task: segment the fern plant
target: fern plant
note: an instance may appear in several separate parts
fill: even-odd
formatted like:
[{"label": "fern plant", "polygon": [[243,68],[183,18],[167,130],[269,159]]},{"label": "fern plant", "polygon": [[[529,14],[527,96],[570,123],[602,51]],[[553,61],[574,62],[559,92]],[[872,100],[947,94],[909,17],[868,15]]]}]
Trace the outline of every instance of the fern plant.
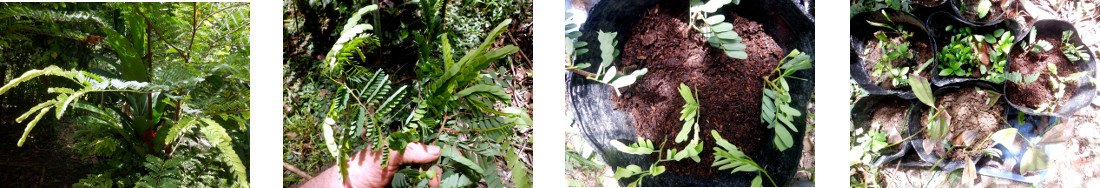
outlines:
[{"label": "fern plant", "polygon": [[769,129],[773,130],[775,134],[773,138],[773,145],[781,151],[783,151],[793,146],[795,141],[791,135],[791,131],[797,132],[798,128],[794,124],[794,118],[801,116],[803,114],[798,110],[790,107],[791,100],[790,87],[786,79],[802,79],[792,76],[796,71],[812,68],[812,59],[807,55],[797,50],[792,50],[792,52],[782,59],[777,67],[771,71],[775,78],[765,78],[765,87],[763,92],[761,122],[767,124]]},{"label": "fern plant", "polygon": [[[714,13],[722,7],[730,3],[739,4],[740,0],[711,0],[705,3],[700,0],[692,0],[690,3],[690,25],[702,34],[711,46],[721,49],[726,55],[732,58],[743,59],[747,59],[747,53],[743,50],[747,47],[742,42],[741,37],[733,30],[734,26],[728,22],[724,22],[726,16]],[[696,24],[701,21],[702,24]]]}]

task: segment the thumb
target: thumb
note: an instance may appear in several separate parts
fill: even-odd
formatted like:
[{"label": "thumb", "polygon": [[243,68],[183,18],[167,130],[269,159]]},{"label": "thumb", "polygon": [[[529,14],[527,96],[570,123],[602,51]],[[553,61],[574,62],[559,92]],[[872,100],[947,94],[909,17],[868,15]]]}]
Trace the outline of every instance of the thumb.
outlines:
[{"label": "thumb", "polygon": [[438,146],[421,144],[421,143],[412,142],[407,144],[403,153],[395,152],[391,152],[391,159],[389,165],[393,166],[397,166],[407,164],[411,164],[428,163],[434,161],[440,157],[441,153],[441,148]]}]

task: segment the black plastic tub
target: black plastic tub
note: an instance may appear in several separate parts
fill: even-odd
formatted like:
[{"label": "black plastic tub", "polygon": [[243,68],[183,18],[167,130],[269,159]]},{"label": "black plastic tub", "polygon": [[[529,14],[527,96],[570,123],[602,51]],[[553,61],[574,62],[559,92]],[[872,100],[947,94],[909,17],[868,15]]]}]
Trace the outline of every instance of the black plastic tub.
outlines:
[{"label": "black plastic tub", "polygon": [[[916,103],[912,100],[904,99],[897,96],[889,95],[868,95],[858,100],[853,106],[851,112],[851,117],[854,127],[862,128],[867,132],[872,131],[872,120],[874,113],[883,102],[894,100],[904,101],[907,107],[905,114],[906,119],[902,122],[908,125],[908,118],[920,103]],[[872,162],[871,166],[879,166],[900,158],[907,154],[911,149],[909,141],[903,141],[892,148],[884,148],[879,158]],[[903,138],[908,137],[909,133],[907,130],[900,132]]]},{"label": "black plastic tub", "polygon": [[[612,109],[611,95],[615,92],[611,86],[587,79],[580,75],[569,72],[566,76],[567,84],[566,88],[568,104],[572,110],[578,127],[583,136],[611,167],[625,167],[632,164],[647,169],[655,160],[643,155],[635,155],[623,153],[610,146],[610,140],[618,140],[627,144],[636,142],[637,133],[631,124],[633,120],[624,111]],[[764,25],[765,31],[774,38],[785,54],[796,48],[814,57],[814,23],[808,18],[790,1],[744,0],[738,5],[729,5],[724,8],[728,11],[737,11],[739,15]],[[618,39],[623,40],[626,32],[634,23],[642,12],[659,2],[652,0],[603,0],[592,8],[588,19],[581,30],[585,34],[579,40],[586,41],[590,44],[598,44],[595,31],[620,32]],[[789,185],[792,181],[802,154],[802,141],[805,131],[799,131],[791,134],[796,141],[793,147],[781,152],[768,142],[756,153],[747,154],[768,172],[777,184],[781,186]],[[647,177],[642,186],[748,186],[757,173],[741,172],[731,174],[727,170],[719,173],[718,177],[706,179],[686,176],[667,171],[656,177]],[[792,97],[791,106],[799,110],[805,111],[814,89],[814,68],[796,72],[794,76],[807,79],[801,80],[793,79],[789,80]],[[599,58],[600,50],[592,48],[590,52],[577,57],[578,62],[594,62]],[[793,123],[805,130],[806,121],[804,115]],[[620,184],[631,182],[636,178],[625,178],[620,180]],[[592,66],[586,71],[595,72],[596,66]],[[763,139],[770,140],[773,135],[769,134]],[[710,147],[703,152],[713,152]],[[765,186],[770,185],[769,181],[764,181]],[[700,161],[707,164],[713,161]]]},{"label": "black plastic tub", "polygon": [[[923,142],[924,138],[923,135],[914,135],[908,141],[912,147],[912,152],[917,154],[921,162],[909,163],[915,166],[928,167],[934,166],[948,172],[954,171],[965,167],[965,161],[959,160],[953,160],[945,159],[941,160],[941,156],[936,155],[933,153],[925,153]],[[940,96],[953,89],[976,87],[1003,93],[1000,88],[987,82],[974,80],[970,81],[955,83],[935,90],[934,94],[938,102]],[[922,117],[921,111],[930,107],[923,104],[918,104],[917,107],[910,111],[908,130],[907,136],[920,133],[926,127],[921,123]],[[987,155],[981,155],[970,159],[979,166],[985,161],[989,160],[984,157]],[[1002,122],[998,124],[1004,124]]]},{"label": "black plastic tub", "polygon": [[[1053,116],[1066,118],[1070,117],[1080,109],[1089,105],[1096,94],[1096,86],[1090,83],[1095,74],[1096,57],[1088,47],[1082,41],[1080,34],[1071,23],[1059,20],[1038,20],[1034,24],[1035,31],[1028,32],[1050,33],[1054,33],[1061,37],[1063,31],[1070,30],[1074,31],[1074,36],[1071,37],[1070,41],[1075,46],[1084,46],[1084,52],[1089,53],[1091,57],[1087,60],[1082,60],[1073,62],[1079,71],[1089,71],[1086,76],[1077,82],[1075,93],[1071,95],[1069,100],[1059,109],[1054,113],[1046,112],[1035,113],[1035,109],[1020,105],[1010,102],[1013,100],[1007,100],[1010,106],[1018,110],[1030,115]],[[1015,63],[1031,63],[1021,59],[1015,59],[1015,55],[1023,51],[1021,48],[1026,38],[1021,37],[1022,40],[1015,42],[1006,72],[1011,72],[1011,65]],[[1007,86],[1011,83],[1006,83],[1004,89],[1007,92],[1011,92]],[[1053,50],[1061,50],[1061,46],[1055,46]],[[1047,84],[1046,83],[1036,83],[1031,84]],[[1006,95],[1007,98],[1012,95]],[[1030,35],[1026,33],[1024,36]]]},{"label": "black plastic tub", "polygon": [[992,83],[997,86],[1001,86],[1004,83],[995,83],[979,78],[956,77],[950,76],[939,76],[940,69],[939,64],[943,63],[939,54],[943,47],[950,43],[950,38],[954,33],[945,30],[947,26],[952,25],[957,28],[960,27],[972,27],[972,33],[979,34],[993,33],[996,29],[1004,29],[1009,32],[1011,32],[1016,39],[1013,43],[1017,42],[1021,39],[1020,24],[1011,19],[1007,19],[991,23],[977,24],[972,23],[945,12],[940,12],[934,14],[927,19],[927,26],[935,44],[937,60],[932,68],[932,83],[937,86],[944,86],[964,82],[978,80]]},{"label": "black plastic tub", "polygon": [[[851,19],[850,50],[850,75],[859,85],[863,89],[872,95],[895,95],[905,99],[916,99],[910,88],[896,89],[886,89],[882,87],[870,80],[870,75],[865,71],[864,62],[860,57],[863,52],[867,43],[878,40],[874,36],[874,32],[881,30],[886,30],[886,28],[871,25],[866,21],[871,21],[881,23],[892,23],[886,19],[892,20],[895,25],[901,25],[905,30],[915,33],[911,39],[923,39],[931,46],[929,50],[933,50],[933,55],[932,59],[935,61],[934,55],[935,43],[928,33],[923,21],[911,14],[891,9],[881,9],[875,11],[859,13]],[[929,67],[924,71],[932,71]],[[915,67],[909,70],[915,71]],[[931,65],[937,64],[934,61]]]}]

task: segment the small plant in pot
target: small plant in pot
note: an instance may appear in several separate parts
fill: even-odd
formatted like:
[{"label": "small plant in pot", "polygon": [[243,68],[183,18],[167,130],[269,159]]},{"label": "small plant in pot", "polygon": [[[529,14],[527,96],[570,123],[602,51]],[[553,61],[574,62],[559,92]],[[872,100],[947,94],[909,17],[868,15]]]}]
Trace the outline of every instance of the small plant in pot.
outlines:
[{"label": "small plant in pot", "polygon": [[851,141],[852,163],[860,163],[872,166],[877,166],[893,160],[902,157],[909,148],[907,141],[912,137],[906,132],[910,110],[914,109],[914,103],[899,97],[890,95],[874,95],[862,98],[853,105],[852,114],[853,129],[851,133]]},{"label": "small plant in pot", "polygon": [[917,153],[925,162],[932,163],[932,168],[940,167],[947,171],[952,171],[962,168],[966,171],[973,171],[975,164],[982,155],[1000,155],[990,149],[994,143],[988,141],[991,135],[1002,128],[1004,103],[999,92],[992,90],[992,87],[981,82],[966,82],[941,88],[934,95],[926,81],[913,78],[914,91],[918,98],[926,107],[918,111],[910,122],[910,126],[922,126],[923,128],[909,128],[910,132],[920,136],[920,139],[914,138],[912,143]]},{"label": "small plant in pot", "polygon": [[[1009,30],[1000,28],[979,34],[977,28],[963,25],[948,25],[943,29],[951,35],[942,36],[945,44],[941,46],[937,56],[939,63],[934,71],[938,78],[971,78],[980,79],[1001,84],[1004,80],[1004,69],[1007,64],[1009,52],[1015,37]],[[946,83],[937,81],[937,85],[946,85]]]},{"label": "small plant in pot", "polygon": [[934,49],[922,23],[916,18],[909,14],[891,9],[883,9],[875,12],[862,13],[853,18],[852,48],[859,57],[853,58],[852,69],[853,78],[858,81],[863,88],[875,94],[891,93],[890,91],[909,93],[908,77],[915,76],[930,78],[930,68],[934,60]]},{"label": "small plant in pot", "polygon": [[[1069,116],[1082,106],[1078,102],[1071,103],[1071,98],[1091,98],[1091,96],[1082,96],[1076,94],[1083,91],[1085,95],[1094,92],[1094,87],[1088,80],[1093,71],[1088,66],[1092,58],[1081,43],[1074,41],[1074,31],[1050,27],[1043,27],[1039,29],[1032,27],[1027,39],[1016,45],[1019,50],[1012,53],[1013,62],[1006,77],[1010,82],[1005,85],[1008,100],[1015,107],[1026,113],[1044,115]],[[1037,22],[1037,26],[1047,26],[1054,22]],[[1078,66],[1082,64],[1086,66]]]}]

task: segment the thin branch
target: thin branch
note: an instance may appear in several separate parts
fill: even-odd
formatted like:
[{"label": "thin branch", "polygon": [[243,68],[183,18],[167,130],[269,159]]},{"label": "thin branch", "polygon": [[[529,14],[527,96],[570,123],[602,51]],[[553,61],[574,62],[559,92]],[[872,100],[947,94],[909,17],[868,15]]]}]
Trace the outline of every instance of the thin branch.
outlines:
[{"label": "thin branch", "polygon": [[283,165],[284,168],[304,178],[304,181],[309,181],[309,180],[314,178],[314,177],[303,171],[286,162],[284,162]]},{"label": "thin branch", "polygon": [[[247,22],[232,31],[228,33],[227,33],[210,44],[215,44],[209,47],[213,48],[212,47],[221,45],[220,43],[223,39],[227,38],[232,34],[250,25],[250,22]],[[198,57],[204,58],[208,55],[211,50],[207,49],[201,56]]]},{"label": "thin branch", "polygon": [[[177,47],[163,36],[154,26],[152,29],[155,32],[159,38],[172,48],[176,50],[183,58],[185,64],[189,64],[189,57],[184,51]],[[136,9],[140,16],[142,16],[147,23],[152,23],[149,19],[137,6],[137,4],[133,4],[134,8]]]},{"label": "thin branch", "polygon": [[224,7],[217,10],[212,13],[209,14],[201,20],[197,22],[200,23],[205,22],[206,20],[210,18],[214,15],[216,15],[221,12],[230,8],[241,6],[249,4],[250,3],[238,3],[240,4],[235,4],[230,6]]},{"label": "thin branch", "polygon": [[188,51],[190,52],[192,49],[194,41],[195,36],[197,32],[198,26],[196,21],[199,7],[197,6],[197,2],[193,2],[192,4],[193,8],[192,25],[192,29],[191,33],[192,35],[189,42]]}]

